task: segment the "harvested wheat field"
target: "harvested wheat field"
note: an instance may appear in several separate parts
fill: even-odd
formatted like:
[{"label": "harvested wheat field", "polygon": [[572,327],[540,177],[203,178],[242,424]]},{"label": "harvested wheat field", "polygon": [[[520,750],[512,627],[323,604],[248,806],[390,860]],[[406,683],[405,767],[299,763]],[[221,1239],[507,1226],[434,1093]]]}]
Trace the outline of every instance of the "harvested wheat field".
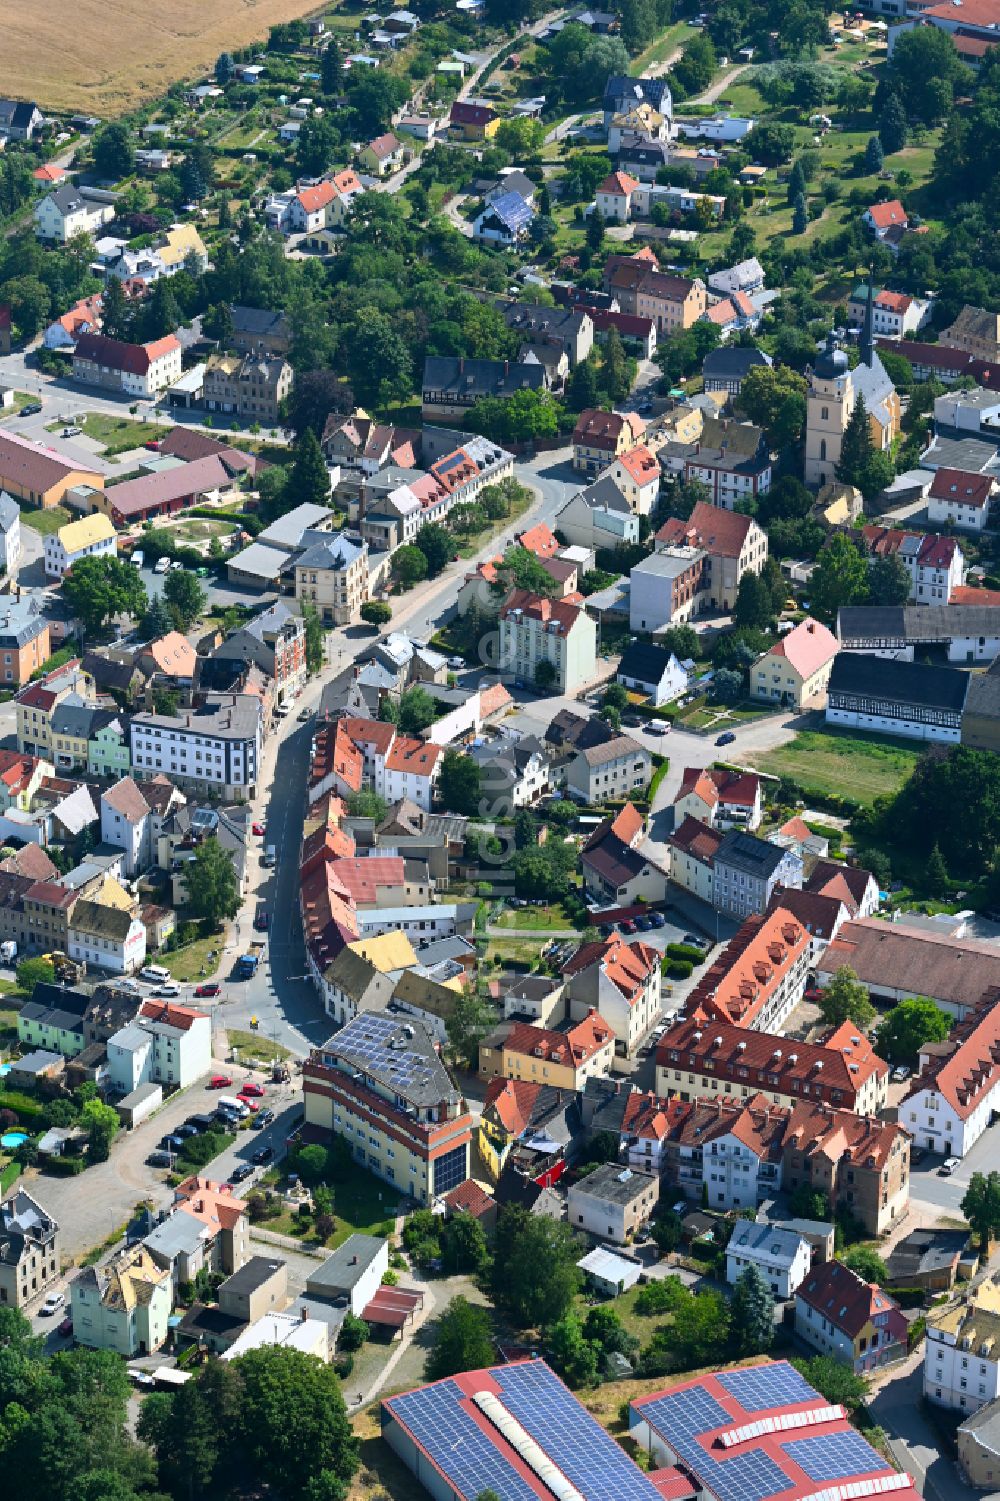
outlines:
[{"label": "harvested wheat field", "polygon": [[319,10],[318,0],[170,0],[46,0],[32,0],[24,6],[4,5],[2,22],[3,92],[10,96],[35,99],[43,109],[83,111],[107,118],[159,94],[173,81],[194,76],[213,64],[218,54],[265,38],[269,27]]}]

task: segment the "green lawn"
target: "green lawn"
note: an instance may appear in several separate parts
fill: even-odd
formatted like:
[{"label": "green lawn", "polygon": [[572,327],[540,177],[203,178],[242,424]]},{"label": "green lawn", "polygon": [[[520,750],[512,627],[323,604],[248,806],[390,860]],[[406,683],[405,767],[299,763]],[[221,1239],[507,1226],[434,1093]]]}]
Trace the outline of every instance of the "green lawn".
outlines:
[{"label": "green lawn", "polygon": [[52,534],[74,519],[73,515],[65,508],[60,505],[43,510],[22,508],[21,513],[22,521],[44,536]]},{"label": "green lawn", "polygon": [[[322,1244],[329,1249],[335,1249],[355,1233],[375,1234],[384,1223],[395,1220],[402,1199],[395,1189],[357,1164],[351,1164],[349,1179],[331,1185],[334,1197],[335,1231]],[[307,1245],[320,1245],[310,1218],[302,1222],[297,1215],[283,1209],[281,1215],[263,1220],[262,1227],[279,1233],[299,1236]]]},{"label": "green lawn", "polygon": [[181,522],[173,528],[175,534],[193,542],[209,540],[214,537],[220,537],[231,534],[236,528],[236,523],[198,518],[194,518]]},{"label": "green lawn", "polygon": [[491,937],[486,952],[487,959],[499,958],[502,963],[514,962],[532,964],[539,960],[546,939],[542,932],[537,938],[525,937]]},{"label": "green lawn", "polygon": [[31,394],[21,391],[15,391],[13,407],[0,410],[0,420],[17,416],[23,407],[37,401],[38,398]]},{"label": "green lawn", "polygon": [[[179,982],[194,981],[209,978],[217,973],[224,944],[223,934],[215,934],[206,938],[201,938],[172,952],[165,951],[157,956],[157,961],[170,971],[171,976]],[[209,954],[214,950],[217,957],[210,958]]]},{"label": "green lawn", "polygon": [[136,421],[130,418],[119,418],[109,414],[87,413],[85,417],[77,424],[88,437],[105,445],[104,458],[111,458],[118,454],[141,446],[164,435],[165,430],[160,424]]},{"label": "green lawn", "polygon": [[241,1064],[248,1065],[252,1057],[266,1063],[283,1060],[291,1056],[288,1049],[258,1033],[247,1031],[226,1029],[230,1048],[239,1048]]},{"label": "green lawn", "polygon": [[911,775],[919,756],[918,751],[900,742],[831,731],[799,733],[789,744],[761,753],[751,753],[745,758],[763,771],[795,782],[803,794],[845,796],[870,805],[878,796],[895,794]]},{"label": "green lawn", "polygon": [[508,909],[502,913],[495,926],[502,929],[526,930],[543,932],[551,929],[566,930],[573,926],[560,903],[544,907],[532,907]]}]

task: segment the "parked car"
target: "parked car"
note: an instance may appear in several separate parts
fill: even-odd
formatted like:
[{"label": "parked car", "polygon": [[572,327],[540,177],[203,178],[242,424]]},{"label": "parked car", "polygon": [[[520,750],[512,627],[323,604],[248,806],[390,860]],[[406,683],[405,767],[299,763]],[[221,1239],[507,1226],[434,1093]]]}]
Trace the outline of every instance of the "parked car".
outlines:
[{"label": "parked car", "polygon": [[261,822],[254,822],[252,825],[252,832],[255,837],[264,837],[266,825]]},{"label": "parked car", "polygon": [[453,656],[447,659],[447,664],[448,668],[455,671],[460,670],[466,666],[465,658],[458,656]]},{"label": "parked car", "polygon": [[195,998],[211,998],[218,997],[221,993],[221,986],[215,982],[209,982],[197,986],[194,992]]},{"label": "parked car", "polygon": [[175,1132],[164,1135],[160,1140],[159,1144],[159,1149],[168,1153],[177,1153],[181,1148],[183,1144],[183,1138]]},{"label": "parked car", "polygon": [[824,993],[821,988],[814,986],[806,989],[803,998],[807,1001],[814,1003],[819,1003],[822,999]]},{"label": "parked car", "polygon": [[128,1370],[128,1375],[133,1384],[145,1388],[152,1388],[155,1384],[155,1377],[149,1372],[140,1368],[130,1367]]},{"label": "parked car", "polygon": [[61,1291],[56,1291],[48,1295],[43,1304],[40,1310],[40,1314],[44,1316],[52,1316],[61,1308],[65,1305],[66,1299],[65,1293]]},{"label": "parked car", "polygon": [[63,439],[72,438],[81,435],[81,429],[74,425],[63,428],[61,435]]},{"label": "parked car", "polygon": [[170,1166],[172,1161],[172,1156],[170,1152],[163,1150],[155,1150],[148,1154],[145,1160],[147,1166],[158,1168],[165,1168]]},{"label": "parked car", "polygon": [[275,1117],[274,1111],[265,1107],[259,1111],[252,1121],[252,1128],[256,1130],[261,1129],[274,1121]]},{"label": "parked car", "polygon": [[253,1164],[244,1162],[236,1167],[230,1175],[229,1181],[234,1184],[241,1183],[251,1176],[254,1170]]},{"label": "parked car", "polygon": [[267,931],[269,924],[269,915],[265,905],[261,904],[257,907],[254,919],[254,928],[258,931]]},{"label": "parked car", "polygon": [[275,1155],[273,1147],[269,1146],[264,1146],[252,1154],[252,1162],[256,1164],[261,1165],[269,1163],[273,1160]]},{"label": "parked car", "polygon": [[735,734],[728,730],[716,738],[715,743],[716,746],[724,746],[734,743],[736,738]]},{"label": "parked car", "polygon": [[705,943],[704,939],[698,937],[686,931],[682,937],[682,942],[691,945],[701,948],[705,948]]},{"label": "parked car", "polygon": [[20,408],[20,414],[22,417],[27,416],[31,416],[40,414],[42,410],[41,404],[37,403],[30,403]]},{"label": "parked car", "polygon": [[220,1074],[211,1077],[207,1087],[210,1089],[221,1089],[230,1087],[233,1083],[232,1077]]},{"label": "parked car", "polygon": [[73,1322],[71,1316],[68,1316],[61,1321],[56,1332],[62,1337],[68,1337],[72,1335],[73,1331]]},{"label": "parked car", "polygon": [[906,1065],[898,1065],[892,1071],[892,1079],[897,1082],[905,1081],[910,1075],[912,1071],[910,1067]]},{"label": "parked car", "polygon": [[663,735],[669,733],[670,729],[670,725],[659,722],[650,722],[645,725],[645,732],[651,735]]},{"label": "parked car", "polygon": [[632,935],[637,931],[635,922],[628,920],[621,921],[620,928],[621,932]]},{"label": "parked car", "polygon": [[654,912],[649,915],[649,922],[652,927],[657,929],[662,928],[666,925],[666,919],[663,913],[658,912]]},{"label": "parked car", "polygon": [[950,1157],[945,1160],[939,1170],[939,1175],[948,1176],[952,1175],[961,1163],[961,1159],[956,1157]]},{"label": "parked car", "polygon": [[912,1144],[910,1152],[910,1162],[911,1168],[920,1164],[926,1158],[926,1150]]},{"label": "parked car", "polygon": [[181,992],[181,986],[176,982],[170,981],[158,987],[156,994],[158,997],[169,998],[175,998],[180,996]]},{"label": "parked car", "polygon": [[189,1123],[185,1123],[175,1128],[173,1135],[183,1141],[189,1139],[194,1136],[198,1135],[198,1127]]},{"label": "parked car", "polygon": [[251,1081],[244,1084],[240,1091],[240,1095],[245,1097],[247,1096],[261,1098],[264,1096],[265,1092],[262,1086],[254,1081]]},{"label": "parked car", "polygon": [[641,932],[649,931],[652,925],[650,919],[644,916],[641,916],[635,919],[635,928]]},{"label": "parked car", "polygon": [[303,723],[309,720],[312,716],[314,710],[307,708],[303,708],[297,716],[298,722]]}]

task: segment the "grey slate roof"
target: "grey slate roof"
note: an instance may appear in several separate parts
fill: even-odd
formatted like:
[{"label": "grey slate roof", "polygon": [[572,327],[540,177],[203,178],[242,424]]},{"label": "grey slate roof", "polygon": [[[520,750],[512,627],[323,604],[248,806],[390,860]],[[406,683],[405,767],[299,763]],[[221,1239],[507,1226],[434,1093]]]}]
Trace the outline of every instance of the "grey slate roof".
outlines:
[{"label": "grey slate roof", "polygon": [[407,1102],[419,1106],[430,1106],[460,1097],[440,1058],[432,1036],[421,1021],[398,1020],[385,1013],[373,1012],[360,1015],[348,1023],[323,1046],[322,1055],[334,1064],[354,1068]]},{"label": "grey slate roof", "polygon": [[786,852],[780,848],[737,829],[733,829],[726,834],[715,856],[715,866],[723,865],[746,873],[758,878],[769,878],[778,868]]},{"label": "grey slate roof", "polygon": [[16,501],[9,493],[0,488],[0,531],[7,532],[20,520],[20,511]]},{"label": "grey slate roof", "polygon": [[961,713],[964,705],[970,677],[957,669],[925,665],[849,652],[839,652],[834,660],[828,690],[830,698],[839,693],[865,696],[901,704]]}]

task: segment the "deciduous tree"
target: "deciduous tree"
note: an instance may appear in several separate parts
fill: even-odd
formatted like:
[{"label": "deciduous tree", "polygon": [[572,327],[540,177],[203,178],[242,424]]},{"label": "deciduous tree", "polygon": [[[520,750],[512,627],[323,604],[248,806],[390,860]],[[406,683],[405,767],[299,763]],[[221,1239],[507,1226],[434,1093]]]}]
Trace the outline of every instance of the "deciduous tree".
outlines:
[{"label": "deciduous tree", "polygon": [[576,1264],[580,1254],[578,1242],[568,1224],[532,1215],[519,1207],[501,1208],[498,1224],[492,1285],[495,1304],[521,1329],[556,1323],[568,1310],[580,1284],[580,1274]]},{"label": "deciduous tree", "polygon": [[240,891],[231,855],[222,847],[215,836],[209,836],[196,847],[193,858],[185,867],[185,882],[189,905],[194,915],[210,924],[216,930],[221,927],[224,920],[235,918],[240,906]]},{"label": "deciduous tree", "polygon": [[427,1377],[435,1381],[461,1372],[492,1366],[496,1357],[496,1349],[487,1309],[471,1304],[464,1296],[457,1296],[450,1302],[439,1320],[432,1349],[427,1362]]},{"label": "deciduous tree", "polygon": [[987,1252],[990,1242],[1000,1230],[1000,1173],[991,1170],[987,1175],[977,1171],[973,1173],[960,1206],[962,1212],[979,1238],[982,1251]]},{"label": "deciduous tree", "polygon": [[860,1028],[866,1028],[875,1017],[875,1009],[871,1002],[868,989],[848,965],[841,965],[836,971],[823,993],[819,1003],[819,1007],[824,1023],[836,1028],[846,1021],[850,1021]]},{"label": "deciduous tree", "polygon": [[879,1026],[876,1036],[876,1049],[879,1055],[896,1064],[916,1065],[921,1048],[928,1043],[944,1041],[950,1033],[952,1018],[927,997],[916,997],[899,1002],[888,1014]]},{"label": "deciduous tree", "polygon": [[94,634],[118,615],[127,615],[133,619],[139,619],[145,613],[147,602],[146,590],[136,569],[118,558],[90,556],[79,560],[63,578],[61,585],[62,593],[87,634]]}]

